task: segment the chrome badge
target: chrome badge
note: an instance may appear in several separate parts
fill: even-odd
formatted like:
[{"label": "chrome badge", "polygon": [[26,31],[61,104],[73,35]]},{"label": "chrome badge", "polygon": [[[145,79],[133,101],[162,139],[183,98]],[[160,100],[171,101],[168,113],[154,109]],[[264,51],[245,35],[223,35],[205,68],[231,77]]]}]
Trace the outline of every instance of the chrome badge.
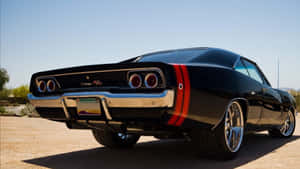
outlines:
[{"label": "chrome badge", "polygon": [[98,86],[102,86],[103,83],[99,80],[94,80],[92,83],[93,85]]}]

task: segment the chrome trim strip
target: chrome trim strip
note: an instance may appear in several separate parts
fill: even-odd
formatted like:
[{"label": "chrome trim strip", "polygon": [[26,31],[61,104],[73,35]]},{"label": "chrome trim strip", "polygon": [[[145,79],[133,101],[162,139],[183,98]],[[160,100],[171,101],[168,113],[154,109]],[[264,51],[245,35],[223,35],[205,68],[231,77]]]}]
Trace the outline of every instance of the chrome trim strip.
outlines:
[{"label": "chrome trim strip", "polygon": [[[33,105],[37,107],[49,107],[47,108],[54,107],[77,107],[75,98],[84,97],[96,97],[102,99],[104,97],[107,108],[111,108],[115,107],[122,108],[142,108],[165,107],[173,107],[175,95],[174,90],[166,90],[161,93],[154,94],[142,93],[122,93],[98,92],[80,92],[66,93],[61,96],[38,97],[28,94],[28,98]],[[62,101],[63,98],[63,103]]]},{"label": "chrome trim strip", "polygon": [[101,96],[111,98],[158,98],[166,96],[169,92],[174,91],[172,90],[166,90],[161,93],[153,94],[154,93],[149,94],[143,93],[119,93],[101,92],[76,92],[66,93],[62,95],[65,97],[71,98],[74,97],[74,98],[81,97],[93,97]]},{"label": "chrome trim strip", "polygon": [[121,125],[122,123],[123,122],[115,121],[109,121],[109,122],[101,120],[77,120],[78,123],[84,123],[99,124],[107,124],[105,123],[110,124]]},{"label": "chrome trim strip", "polygon": [[93,73],[108,72],[126,71],[149,71],[154,70],[152,71],[157,71],[164,77],[163,73],[160,68],[156,67],[146,67],[142,68],[134,68],[118,69],[103,70],[91,71],[80,72],[64,73],[51,75],[37,76],[35,80],[37,86],[39,80],[42,79],[48,78],[52,78],[58,83],[58,87],[61,88],[60,84],[58,82],[55,77],[60,76],[76,75],[81,74],[89,74]]},{"label": "chrome trim strip", "polygon": [[86,120],[77,120],[78,123],[86,123],[88,121]]},{"label": "chrome trim strip", "polygon": [[241,57],[238,57],[232,67],[234,70],[236,67],[236,66],[241,59]]},{"label": "chrome trim strip", "polygon": [[93,71],[77,72],[68,73],[56,74],[52,75],[40,76],[36,78],[49,77],[54,77],[59,76],[70,75],[85,74],[93,73],[106,72],[110,72],[123,71],[138,70],[153,69],[157,70],[157,69],[161,70],[159,68],[155,67],[146,67],[142,68],[134,68],[118,69],[102,70]]},{"label": "chrome trim strip", "polygon": [[108,110],[106,100],[105,98],[102,98],[100,99],[105,113],[105,115],[108,120],[112,120],[112,118]]},{"label": "chrome trim strip", "polygon": [[69,119],[70,119],[70,116],[67,109],[66,103],[64,97],[63,99],[62,97],[61,102],[66,118]]},{"label": "chrome trim strip", "polygon": [[136,132],[145,131],[143,129],[137,128],[127,128],[126,130],[130,132]]}]

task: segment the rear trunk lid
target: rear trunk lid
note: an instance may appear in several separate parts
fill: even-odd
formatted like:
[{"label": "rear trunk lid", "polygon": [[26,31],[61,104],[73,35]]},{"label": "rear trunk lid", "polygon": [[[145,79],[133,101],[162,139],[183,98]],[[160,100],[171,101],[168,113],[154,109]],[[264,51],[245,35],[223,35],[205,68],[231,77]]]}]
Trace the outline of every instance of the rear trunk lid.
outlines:
[{"label": "rear trunk lid", "polygon": [[[167,64],[158,62],[148,62],[146,63],[124,63],[112,64],[94,65],[66,68],[40,72],[33,74],[31,79],[30,90],[34,95],[54,95],[66,92],[73,91],[96,90],[132,90],[128,83],[128,79],[131,73],[138,72],[143,76],[148,73],[153,72],[157,72],[161,78],[161,85],[151,91],[159,90],[168,86],[172,86],[172,82],[174,81],[174,74],[172,65]],[[42,93],[38,91],[38,85],[39,81],[44,80],[46,84],[49,79],[53,79],[56,83],[57,89],[55,92],[48,92]],[[133,89],[139,91],[149,90],[144,87],[140,89]]]}]

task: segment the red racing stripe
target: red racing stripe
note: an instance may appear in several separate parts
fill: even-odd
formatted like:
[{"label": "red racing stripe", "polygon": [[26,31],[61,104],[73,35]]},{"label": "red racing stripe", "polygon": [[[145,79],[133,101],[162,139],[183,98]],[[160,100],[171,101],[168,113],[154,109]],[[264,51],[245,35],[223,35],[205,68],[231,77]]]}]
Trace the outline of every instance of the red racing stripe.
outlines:
[{"label": "red racing stripe", "polygon": [[175,125],[177,126],[181,126],[188,113],[190,101],[190,80],[189,76],[188,71],[185,65],[181,65],[181,69],[183,73],[184,83],[184,91],[183,108],[182,113],[179,119],[176,123]]},{"label": "red racing stripe", "polygon": [[173,66],[175,70],[177,81],[177,94],[176,101],[175,105],[176,103],[175,111],[172,117],[169,119],[168,124],[169,125],[175,125],[175,123],[178,119],[180,114],[181,114],[183,98],[183,88],[179,88],[180,85],[183,85],[183,81],[182,74],[180,69],[180,65],[178,65],[174,64]]}]

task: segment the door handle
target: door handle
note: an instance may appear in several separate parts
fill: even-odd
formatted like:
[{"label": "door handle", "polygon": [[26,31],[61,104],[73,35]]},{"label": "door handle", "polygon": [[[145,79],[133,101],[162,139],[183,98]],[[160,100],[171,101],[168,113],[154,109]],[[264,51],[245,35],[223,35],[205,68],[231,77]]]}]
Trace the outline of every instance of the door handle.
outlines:
[{"label": "door handle", "polygon": [[262,88],[262,92],[265,93],[267,90],[267,88]]}]

